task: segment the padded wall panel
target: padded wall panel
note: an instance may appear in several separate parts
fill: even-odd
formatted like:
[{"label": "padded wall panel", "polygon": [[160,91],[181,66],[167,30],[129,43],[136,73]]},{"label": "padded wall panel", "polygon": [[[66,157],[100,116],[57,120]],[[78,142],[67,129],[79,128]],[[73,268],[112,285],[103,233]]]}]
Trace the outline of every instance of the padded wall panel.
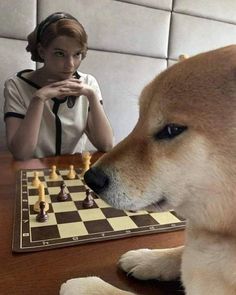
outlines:
[{"label": "padded wall panel", "polygon": [[168,68],[169,67],[177,63],[177,60],[168,59],[167,64]]},{"label": "padded wall panel", "polygon": [[36,24],[36,0],[22,0],[18,1],[10,0],[2,0],[0,3],[0,37],[14,38],[19,39],[26,39],[26,37],[34,28]]},{"label": "padded wall panel", "polygon": [[174,1],[174,11],[179,12],[185,13],[186,14],[190,14],[203,17],[224,21],[232,23],[236,23],[236,1],[234,0],[199,0],[195,1],[191,0],[176,0],[178,1]]},{"label": "padded wall panel", "polygon": [[18,40],[5,38],[0,38],[0,56],[4,56],[4,57],[1,61],[1,66],[0,77],[1,85],[6,78],[18,71],[23,69],[30,68],[34,69],[35,67],[35,63],[31,61],[30,56],[30,55],[25,49],[27,42],[22,40]]},{"label": "padded wall panel", "polygon": [[[135,124],[138,116],[138,109],[137,102],[139,94],[144,85],[161,71],[175,63],[180,54],[192,55],[236,42],[236,16],[235,12],[236,0],[200,0],[196,1],[188,0],[70,0],[1,0],[0,5],[0,37],[5,37],[0,39],[1,69],[0,74],[1,83],[0,87],[2,92],[4,80],[10,75],[17,71],[29,67],[34,69],[34,63],[30,61],[30,56],[25,50],[26,42],[18,40],[26,40],[27,35],[32,31],[36,23],[55,11],[65,11],[71,13],[81,21],[89,35],[89,54],[81,66],[81,71],[93,73],[100,83],[104,99],[104,106],[114,129],[117,143],[127,135]],[[4,131],[4,124],[0,123],[0,136]],[[0,108],[4,100],[0,99]],[[171,14],[172,4],[174,12]],[[2,142],[0,137],[0,148]]]},{"label": "padded wall panel", "polygon": [[140,93],[144,86],[154,78],[158,73],[166,68],[166,62],[165,60],[121,54],[96,51],[91,50],[79,69],[84,72],[93,74],[97,79],[100,85],[104,101],[104,107],[108,116],[115,134],[115,139],[116,143],[122,139],[133,129],[138,117],[138,100]]},{"label": "padded wall panel", "polygon": [[[5,57],[1,59],[0,84],[0,94],[1,92],[0,101],[0,122],[3,122],[3,103],[4,105],[3,95],[4,83],[6,79],[18,71],[23,69],[30,68],[35,69],[35,63],[31,62],[29,54],[25,50],[26,45],[26,41],[17,40],[2,38],[0,38],[0,56]],[[3,145],[3,139],[5,139],[5,124],[1,123],[2,127],[0,129],[0,150]]]},{"label": "padded wall panel", "polygon": [[118,1],[130,3],[134,4],[141,5],[149,7],[157,8],[167,10],[171,10],[172,8],[172,0],[116,0]]},{"label": "padded wall panel", "polygon": [[94,0],[89,0],[89,6],[87,0],[72,0],[68,1],[60,0],[50,0],[52,1],[41,0],[39,3],[39,15],[40,19],[44,18],[50,12],[54,12],[60,10],[66,11],[72,14],[79,19],[84,26],[88,34],[89,40],[89,47],[93,49],[124,53],[128,53],[154,57],[167,57],[168,39],[170,16],[170,12],[145,7],[136,5],[132,5],[118,1],[104,0],[100,1]]},{"label": "padded wall panel", "polygon": [[206,51],[231,44],[236,42],[236,26],[231,24],[187,15],[173,13],[172,18],[170,35],[169,58],[174,59],[178,59],[179,54],[186,54],[190,56],[197,54],[197,53]]}]

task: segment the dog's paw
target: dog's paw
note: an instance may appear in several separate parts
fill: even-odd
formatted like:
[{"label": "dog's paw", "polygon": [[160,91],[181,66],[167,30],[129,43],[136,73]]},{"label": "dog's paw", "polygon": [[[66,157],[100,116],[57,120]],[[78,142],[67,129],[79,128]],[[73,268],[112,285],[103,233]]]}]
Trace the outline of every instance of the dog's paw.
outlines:
[{"label": "dog's paw", "polygon": [[[60,295],[78,295],[78,294],[82,295],[101,294],[102,294],[102,290],[101,293],[97,292],[99,289],[97,288],[103,288],[102,284],[103,282],[100,278],[96,277],[87,277],[85,278],[77,278],[71,279],[62,284],[60,290]],[[94,289],[95,291],[96,293],[94,293]]]},{"label": "dog's paw", "polygon": [[71,279],[62,284],[60,290],[60,295],[115,295],[134,295],[134,294],[121,290],[107,283],[98,277],[87,277],[83,278],[77,278]]},{"label": "dog's paw", "polygon": [[158,250],[142,249],[129,251],[120,257],[119,264],[120,268],[124,270],[129,275],[131,275],[136,278],[142,280],[154,279],[163,280],[167,281],[177,279],[180,275],[180,268],[182,252],[182,247],[175,248]]}]

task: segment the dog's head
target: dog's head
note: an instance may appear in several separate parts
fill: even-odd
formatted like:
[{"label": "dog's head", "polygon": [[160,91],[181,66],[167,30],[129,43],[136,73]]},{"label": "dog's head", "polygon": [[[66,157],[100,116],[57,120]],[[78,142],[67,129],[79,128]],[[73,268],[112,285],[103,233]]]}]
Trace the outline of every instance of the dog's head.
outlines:
[{"label": "dog's head", "polygon": [[222,217],[235,214],[236,202],[236,194],[234,190],[236,181],[236,46],[230,46],[221,49],[201,54],[178,63],[163,72],[144,88],[140,98],[140,115],[137,124],[129,136],[120,143],[109,153],[100,159],[85,175],[86,182],[106,201],[114,207],[129,210],[147,209],[152,210],[161,210],[174,209],[183,216],[203,225],[208,218],[210,226],[217,226],[217,217],[222,224]]}]

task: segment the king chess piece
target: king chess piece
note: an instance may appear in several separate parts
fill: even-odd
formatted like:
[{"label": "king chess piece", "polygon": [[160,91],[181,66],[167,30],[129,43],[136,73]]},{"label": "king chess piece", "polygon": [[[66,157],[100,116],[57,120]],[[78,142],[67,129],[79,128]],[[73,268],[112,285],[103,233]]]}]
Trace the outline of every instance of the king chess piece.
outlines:
[{"label": "king chess piece", "polygon": [[81,176],[83,177],[86,171],[89,170],[91,163],[91,154],[89,152],[86,152],[82,153],[82,169]]}]

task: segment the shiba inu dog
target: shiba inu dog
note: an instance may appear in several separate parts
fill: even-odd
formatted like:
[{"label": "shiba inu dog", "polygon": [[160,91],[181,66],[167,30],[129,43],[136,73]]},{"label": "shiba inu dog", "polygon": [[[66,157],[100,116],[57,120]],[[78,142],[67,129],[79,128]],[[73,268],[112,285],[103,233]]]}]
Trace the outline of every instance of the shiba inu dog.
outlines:
[{"label": "shiba inu dog", "polygon": [[[229,46],[191,57],[174,65],[163,72],[146,86],[140,95],[140,114],[137,124],[131,133],[110,152],[102,157],[85,175],[85,181],[103,199],[114,207],[127,210],[166,210],[173,209],[187,220],[186,235],[186,245],[176,248],[159,250],[142,249],[128,252],[121,257],[119,265],[126,272],[141,280],[150,279],[172,280],[180,276],[187,295],[236,295],[236,289],[236,46]],[[62,286],[61,294],[66,294],[66,288],[78,289],[77,294],[94,294],[113,295],[132,294],[116,288],[95,277],[71,280]]]}]

